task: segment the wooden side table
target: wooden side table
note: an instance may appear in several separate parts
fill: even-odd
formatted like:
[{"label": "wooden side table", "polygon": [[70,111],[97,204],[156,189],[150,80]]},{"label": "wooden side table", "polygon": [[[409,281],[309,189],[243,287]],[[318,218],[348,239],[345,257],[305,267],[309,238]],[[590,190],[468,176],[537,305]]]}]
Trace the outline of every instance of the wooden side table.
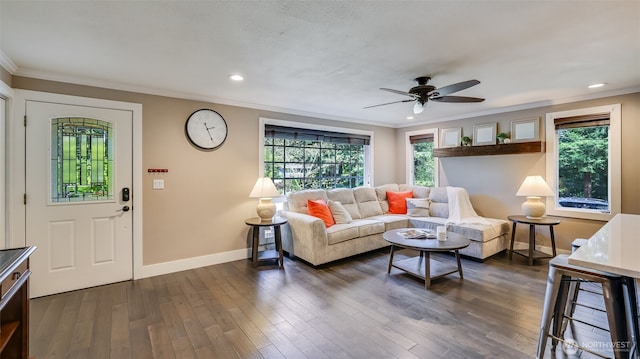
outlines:
[{"label": "wooden side table", "polygon": [[[547,217],[543,217],[539,219],[532,219],[522,215],[513,215],[508,217],[508,219],[513,222],[512,232],[510,245],[509,258],[510,260],[514,252],[529,259],[529,265],[533,265],[534,259],[549,258],[557,256],[553,226],[560,224],[558,219]],[[549,226],[550,236],[553,256],[551,256],[546,253],[539,251],[535,249],[535,227],[538,225]],[[518,250],[514,251],[514,246],[516,227],[518,223],[529,225],[529,248],[524,250]]]},{"label": "wooden side table", "polygon": [[[284,266],[281,233],[281,226],[287,222],[287,219],[280,217],[275,217],[268,221],[262,221],[261,218],[256,217],[245,220],[245,223],[252,227],[252,258],[253,266],[256,267],[260,261],[277,260],[280,267]],[[267,250],[258,252],[260,227],[274,227],[275,250]]]}]

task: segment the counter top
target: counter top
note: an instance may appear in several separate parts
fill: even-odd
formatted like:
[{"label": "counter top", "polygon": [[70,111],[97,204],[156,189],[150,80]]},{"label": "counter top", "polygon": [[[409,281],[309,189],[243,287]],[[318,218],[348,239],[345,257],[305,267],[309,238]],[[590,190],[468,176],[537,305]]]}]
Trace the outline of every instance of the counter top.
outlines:
[{"label": "counter top", "polygon": [[618,274],[630,277],[640,278],[640,215],[624,214],[617,214],[597,232],[583,245],[577,250],[569,256],[568,261],[571,264]]}]

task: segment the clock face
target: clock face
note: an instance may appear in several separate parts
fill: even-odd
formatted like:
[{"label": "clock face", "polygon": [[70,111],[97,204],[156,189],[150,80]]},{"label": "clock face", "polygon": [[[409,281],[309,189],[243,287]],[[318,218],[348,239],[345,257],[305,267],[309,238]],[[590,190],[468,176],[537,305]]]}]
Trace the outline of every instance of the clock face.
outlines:
[{"label": "clock face", "polygon": [[217,148],[223,144],[226,139],[228,130],[227,125],[222,116],[213,110],[205,109],[200,109],[191,114],[187,120],[185,128],[187,136],[190,142],[198,148],[210,150]]}]

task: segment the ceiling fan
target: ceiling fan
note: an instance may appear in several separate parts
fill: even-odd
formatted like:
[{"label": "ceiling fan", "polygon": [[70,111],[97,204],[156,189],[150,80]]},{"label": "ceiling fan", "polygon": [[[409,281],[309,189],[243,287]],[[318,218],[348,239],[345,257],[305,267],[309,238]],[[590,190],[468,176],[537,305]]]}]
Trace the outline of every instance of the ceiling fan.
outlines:
[{"label": "ceiling fan", "polygon": [[429,101],[459,103],[482,102],[484,98],[457,96],[448,96],[448,95],[468,88],[476,85],[481,82],[477,80],[470,80],[446,86],[438,89],[434,86],[428,84],[430,77],[426,76],[422,76],[415,79],[418,85],[411,88],[408,92],[385,88],[379,88],[382,90],[408,96],[412,97],[409,99],[364,107],[364,109],[369,108],[397,103],[415,101],[413,109],[414,115],[423,112],[425,104]]}]

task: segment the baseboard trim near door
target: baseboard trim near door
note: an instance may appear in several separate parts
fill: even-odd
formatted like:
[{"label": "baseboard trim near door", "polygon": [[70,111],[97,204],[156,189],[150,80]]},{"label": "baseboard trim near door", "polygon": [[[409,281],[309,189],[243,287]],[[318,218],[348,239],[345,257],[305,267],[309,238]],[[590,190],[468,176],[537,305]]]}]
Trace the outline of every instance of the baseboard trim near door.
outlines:
[{"label": "baseboard trim near door", "polygon": [[202,267],[229,262],[248,258],[249,249],[246,248],[237,250],[190,258],[154,264],[146,265],[143,266],[141,272],[135,279],[139,279],[182,271]]}]

